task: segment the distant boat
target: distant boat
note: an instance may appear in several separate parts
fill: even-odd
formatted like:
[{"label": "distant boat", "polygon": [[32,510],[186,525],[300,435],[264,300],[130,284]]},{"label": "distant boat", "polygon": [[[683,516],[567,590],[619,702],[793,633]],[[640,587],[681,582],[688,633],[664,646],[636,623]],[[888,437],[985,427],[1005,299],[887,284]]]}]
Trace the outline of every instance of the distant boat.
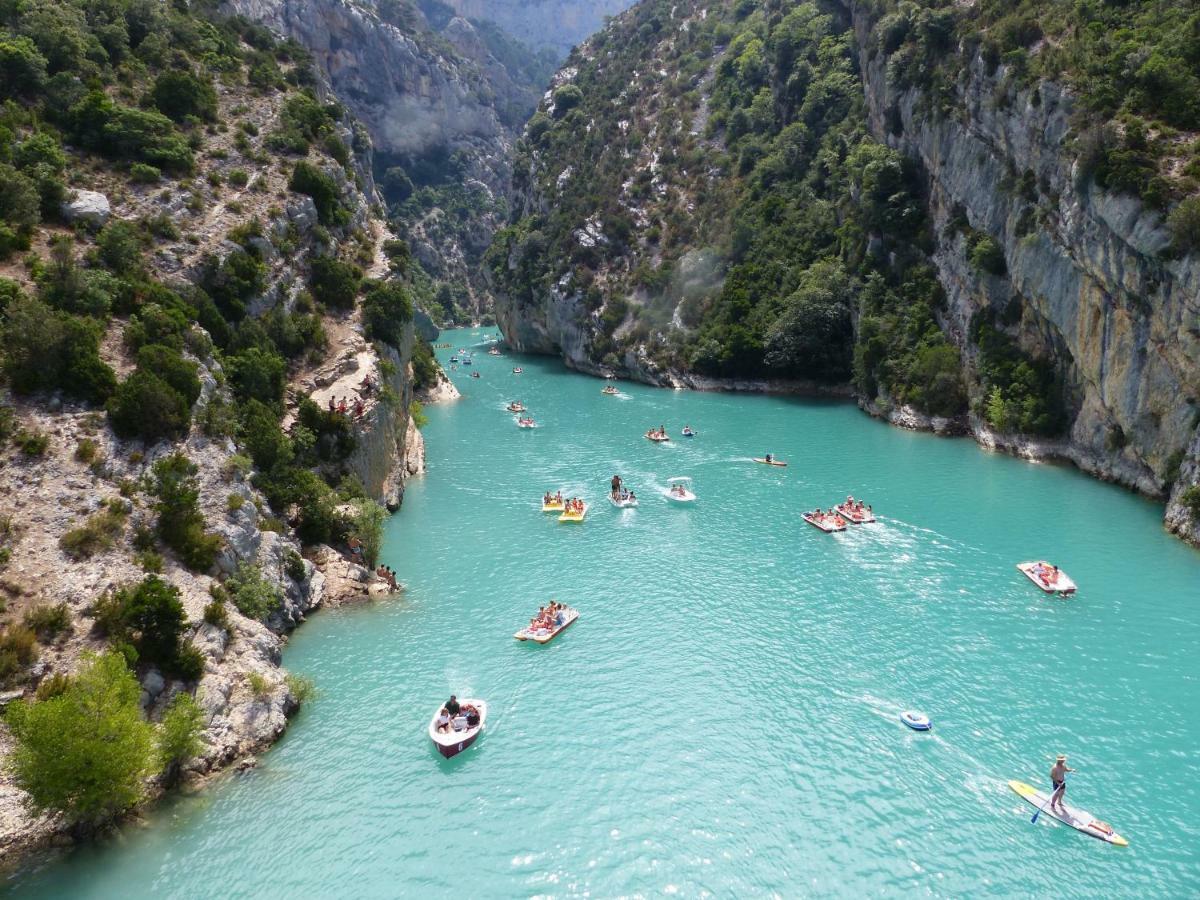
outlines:
[{"label": "distant boat", "polygon": [[564,511],[558,518],[558,522],[582,522],[584,519],[590,507],[585,501],[579,510],[572,510]]},{"label": "distant boat", "polygon": [[832,533],[846,530],[845,520],[840,517],[835,515],[823,514],[819,517],[810,512],[805,512],[801,515],[805,521],[826,533]]},{"label": "distant boat", "polygon": [[787,467],[788,463],[784,461],[780,461],[773,458],[753,458],[753,462],[779,467]]},{"label": "distant boat", "polygon": [[506,410],[513,413],[520,413],[526,411],[526,407],[519,401],[512,401],[506,408]]},{"label": "distant boat", "polygon": [[619,394],[619,389],[611,385],[607,385],[601,389],[601,393],[605,395],[615,395]]},{"label": "distant boat", "polygon": [[514,367],[512,371],[512,373],[517,375],[522,374],[523,370],[521,367]]},{"label": "distant boat", "polygon": [[835,507],[836,511],[851,524],[868,524],[877,522],[873,512],[865,507],[861,510],[854,508],[850,508],[845,502]]},{"label": "distant boat", "polygon": [[645,437],[651,441],[661,443],[670,441],[670,437],[663,432],[659,432],[651,430],[645,433]]},{"label": "distant boat", "polygon": [[1067,596],[1076,592],[1077,586],[1070,577],[1056,567],[1045,561],[1019,563],[1016,567],[1044,592],[1063,596]]},{"label": "distant boat", "polygon": [[687,437],[694,437],[698,433],[689,426],[685,426],[681,432],[682,436]]}]

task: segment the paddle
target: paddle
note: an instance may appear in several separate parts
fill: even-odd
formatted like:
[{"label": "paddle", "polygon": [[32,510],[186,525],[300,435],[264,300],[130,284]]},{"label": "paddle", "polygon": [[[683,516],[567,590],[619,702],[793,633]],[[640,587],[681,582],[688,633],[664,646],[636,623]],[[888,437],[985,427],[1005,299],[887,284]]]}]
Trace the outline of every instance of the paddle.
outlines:
[{"label": "paddle", "polygon": [[[1062,789],[1061,787],[1053,790],[1045,803],[1035,811],[1031,819],[1031,824],[1036,824],[1041,812],[1052,802],[1054,798]],[[1065,787],[1066,772],[1063,776],[1063,786]]]}]

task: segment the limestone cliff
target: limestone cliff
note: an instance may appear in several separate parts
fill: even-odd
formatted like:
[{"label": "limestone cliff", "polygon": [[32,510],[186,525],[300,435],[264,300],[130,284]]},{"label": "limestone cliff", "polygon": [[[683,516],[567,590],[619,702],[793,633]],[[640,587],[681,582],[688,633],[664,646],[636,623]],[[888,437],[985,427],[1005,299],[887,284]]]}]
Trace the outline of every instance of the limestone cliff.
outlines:
[{"label": "limestone cliff", "polygon": [[[885,41],[876,17],[895,5],[848,2],[832,8],[801,4],[781,19],[769,5],[741,21],[719,3],[648,3],[637,6],[573,52],[518,147],[513,221],[492,247],[498,322],[512,347],[557,355],[580,371],[614,373],[653,383],[729,389],[854,389],[863,408],[903,426],[974,435],[981,444],[1031,458],[1058,458],[1167,502],[1166,525],[1194,542],[1200,535],[1200,515],[1181,501],[1200,476],[1200,256],[1174,247],[1163,214],[1132,193],[1105,189],[1081,160],[1080,140],[1092,114],[1065,81],[1028,76],[1028,57],[989,58],[977,40],[942,49],[957,60],[931,80],[916,82],[879,47],[899,34],[903,3]],[[707,377],[740,353],[747,371],[769,373],[769,345],[787,324],[773,291],[788,292],[788,244],[805,245],[806,236],[781,234],[775,224],[787,203],[822,211],[798,219],[814,243],[835,234],[824,255],[856,270],[860,291],[847,317],[855,363],[840,384],[809,385],[755,374]],[[937,279],[932,292],[916,283],[906,295],[927,297],[929,324],[906,324],[958,371],[939,374],[939,384],[962,380],[942,409],[915,407],[881,389],[864,360],[890,352],[893,370],[902,354],[879,349],[877,304],[870,339],[859,330],[868,312],[864,283],[899,283],[924,267]],[[980,335],[983,321],[1030,371],[1040,365],[1063,423],[1034,434],[1002,431],[990,424],[988,365]],[[829,58],[802,49],[817,34],[848,41],[851,72],[819,69]],[[730,272],[747,272],[747,257],[762,271],[781,272],[758,296],[731,293]],[[756,254],[757,233],[737,220],[780,203],[754,227],[771,229],[769,250]],[[817,189],[805,181],[795,200],[784,188],[815,171],[827,172]],[[888,215],[912,223],[888,235]],[[847,118],[821,138],[832,113]],[[885,320],[901,303],[898,294],[883,307]],[[854,79],[854,97],[832,102]],[[929,70],[937,65],[916,52],[908,55]],[[867,186],[888,165],[890,181]]]},{"label": "limestone cliff", "polygon": [[[953,115],[930,115],[927,99],[918,88],[898,89],[889,84],[883,55],[864,51],[860,57],[871,126],[877,137],[919,161],[927,176],[929,205],[938,242],[933,257],[949,300],[944,326],[970,359],[973,349],[967,335],[972,317],[986,306],[1002,312],[1012,301],[1020,304],[1019,340],[1031,353],[1056,359],[1069,382],[1077,411],[1068,436],[1060,442],[1030,442],[1013,435],[988,438],[1013,450],[1068,458],[1084,469],[1155,496],[1164,493],[1196,428],[1200,385],[1200,257],[1171,258],[1163,219],[1132,196],[1107,193],[1079,176],[1077,156],[1071,144],[1077,105],[1069,92],[1049,81],[1019,90],[1004,65],[987,75],[982,57],[974,58],[957,89]],[[949,225],[954,215],[965,213],[971,227],[992,236],[1003,249],[1006,275],[979,274],[968,261],[963,236]],[[861,12],[855,20],[861,46],[870,46],[870,21]],[[1036,215],[1037,228],[1024,225]]]}]

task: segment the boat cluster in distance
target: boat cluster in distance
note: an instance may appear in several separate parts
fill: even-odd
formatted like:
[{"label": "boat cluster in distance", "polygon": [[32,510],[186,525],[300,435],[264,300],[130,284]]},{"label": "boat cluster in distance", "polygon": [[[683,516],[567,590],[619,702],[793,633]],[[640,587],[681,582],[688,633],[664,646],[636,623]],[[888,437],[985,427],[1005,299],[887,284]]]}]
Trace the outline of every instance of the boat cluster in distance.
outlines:
[{"label": "boat cluster in distance", "polygon": [[860,525],[874,523],[876,519],[871,506],[848,495],[846,501],[825,511],[818,507],[815,511],[802,513],[802,519],[826,533],[845,531],[848,524]]}]

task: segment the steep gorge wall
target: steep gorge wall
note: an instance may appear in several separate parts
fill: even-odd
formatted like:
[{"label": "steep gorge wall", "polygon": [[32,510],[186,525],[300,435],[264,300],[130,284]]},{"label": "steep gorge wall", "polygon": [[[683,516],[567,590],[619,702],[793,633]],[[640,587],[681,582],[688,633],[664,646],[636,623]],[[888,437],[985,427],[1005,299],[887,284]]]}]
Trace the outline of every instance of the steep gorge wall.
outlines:
[{"label": "steep gorge wall", "polygon": [[[969,358],[973,351],[966,335],[971,316],[987,306],[1000,310],[1014,300],[1022,305],[1018,340],[1032,354],[1054,358],[1065,374],[1078,410],[1067,441],[1043,443],[1051,455],[1063,455],[1087,470],[1155,495],[1163,492],[1170,468],[1195,431],[1200,393],[1200,261],[1194,256],[1169,259],[1170,238],[1161,217],[1132,196],[1108,194],[1081,177],[1072,147],[1072,97],[1059,86],[1045,82],[1028,89],[1013,88],[1003,65],[989,76],[977,57],[962,80],[954,115],[932,116],[928,100],[918,89],[897,90],[888,83],[884,56],[864,49],[861,60],[871,127],[878,139],[920,161],[928,176],[929,204],[937,238],[934,260],[950,302],[945,326]],[[971,227],[992,236],[1004,250],[1006,276],[979,275],[967,261],[964,241],[949,222],[964,210]],[[868,20],[860,13],[855,21],[861,47],[871,47]],[[1037,224],[1022,236],[1022,221],[1036,215]],[[999,438],[1019,450],[1020,440]]]}]

